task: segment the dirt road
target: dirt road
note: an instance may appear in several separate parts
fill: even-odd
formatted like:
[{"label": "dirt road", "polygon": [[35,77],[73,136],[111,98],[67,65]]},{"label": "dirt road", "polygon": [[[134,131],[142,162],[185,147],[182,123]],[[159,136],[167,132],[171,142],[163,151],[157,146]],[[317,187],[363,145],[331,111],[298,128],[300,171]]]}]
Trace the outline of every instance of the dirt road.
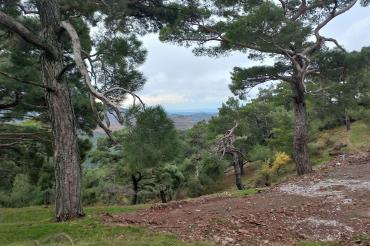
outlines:
[{"label": "dirt road", "polygon": [[164,205],[159,205],[131,214],[104,217],[106,223],[144,226],[154,230],[173,233],[185,240],[196,241],[212,241],[222,245],[293,245],[303,241],[341,241],[343,245],[367,245],[365,235],[370,235],[370,156],[340,156],[314,173],[303,177],[296,177],[265,192],[243,198],[229,197],[202,197],[194,200],[174,202]]}]

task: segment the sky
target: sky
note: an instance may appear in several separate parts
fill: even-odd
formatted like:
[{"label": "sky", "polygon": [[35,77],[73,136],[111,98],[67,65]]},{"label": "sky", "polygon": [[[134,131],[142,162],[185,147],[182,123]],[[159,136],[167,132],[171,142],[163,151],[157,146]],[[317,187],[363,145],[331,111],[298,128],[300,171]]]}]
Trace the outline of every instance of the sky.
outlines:
[{"label": "sky", "polygon": [[[249,61],[245,54],[238,53],[225,57],[220,58],[202,57],[195,56],[192,52],[191,48],[180,47],[173,44],[165,43],[160,42],[156,34],[151,34],[142,38],[144,47],[148,50],[147,59],[145,63],[140,69],[148,80],[143,89],[138,93],[147,105],[154,105],[161,104],[168,112],[217,112],[217,110],[232,94],[227,86],[231,83],[230,74],[234,66],[247,67],[260,64],[254,61]],[[370,6],[365,8],[356,5],[353,9],[335,19],[320,32],[325,36],[336,38],[340,44],[348,50],[358,50],[365,46],[370,46]],[[254,90],[251,95],[256,94],[257,90]]]}]

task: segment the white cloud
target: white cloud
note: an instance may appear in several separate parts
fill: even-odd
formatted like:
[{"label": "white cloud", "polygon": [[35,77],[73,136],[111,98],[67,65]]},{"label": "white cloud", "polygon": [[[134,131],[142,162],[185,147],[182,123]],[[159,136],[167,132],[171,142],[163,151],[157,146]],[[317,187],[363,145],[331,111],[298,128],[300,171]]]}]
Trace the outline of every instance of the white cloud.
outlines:
[{"label": "white cloud", "polygon": [[[180,47],[172,44],[162,43],[158,40],[158,36],[153,34],[143,37],[144,45],[148,51],[148,55],[147,60],[141,69],[148,80],[143,90],[138,93],[148,105],[162,104],[166,109],[173,110],[188,110],[201,111],[205,109],[217,109],[228,97],[232,95],[228,87],[231,82],[230,77],[230,73],[235,66],[246,67],[261,64],[258,62],[249,61],[246,55],[241,53],[235,53],[229,56],[220,58],[202,57],[197,57],[193,55],[191,48]],[[370,45],[370,8],[364,8],[357,6],[348,12],[338,17],[326,27],[322,32],[325,36],[335,38],[349,50],[359,49],[363,46]],[[254,96],[258,92],[257,88],[251,91],[250,96]]]},{"label": "white cloud", "polygon": [[337,17],[324,28],[323,33],[326,36],[335,38],[342,45],[347,49],[351,51],[354,50],[360,50],[362,47],[370,45],[370,19],[369,15],[370,11],[369,7],[362,7],[358,4],[347,12]]},{"label": "white cloud", "polygon": [[186,96],[182,95],[170,94],[161,94],[159,95],[154,95],[148,96],[150,95],[144,95],[141,97],[145,104],[153,106],[154,105],[159,105],[157,104],[166,105],[171,105],[182,104],[188,102],[189,100]]}]

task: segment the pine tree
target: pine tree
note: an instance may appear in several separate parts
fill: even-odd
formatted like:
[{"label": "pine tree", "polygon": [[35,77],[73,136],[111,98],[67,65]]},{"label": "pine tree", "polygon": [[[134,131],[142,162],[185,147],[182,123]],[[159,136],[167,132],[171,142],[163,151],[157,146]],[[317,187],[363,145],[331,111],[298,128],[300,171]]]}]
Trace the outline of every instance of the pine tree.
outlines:
[{"label": "pine tree", "polygon": [[[279,80],[287,82],[290,86],[293,97],[293,106],[295,117],[294,156],[298,174],[304,174],[312,171],[309,159],[307,146],[308,140],[308,134],[306,104],[305,100],[306,94],[305,83],[308,77],[318,72],[316,67],[312,66],[312,60],[314,56],[327,42],[331,42],[341,48],[335,39],[322,36],[319,31],[335,18],[351,9],[359,0],[345,1],[332,0],[328,1],[301,1],[281,0],[277,1],[243,0],[214,0],[210,1],[196,0],[188,0],[172,8],[178,8],[178,19],[171,25],[167,25],[161,32],[161,39],[166,41],[189,46],[194,43],[198,45],[194,50],[196,54],[216,56],[228,54],[234,51],[239,51],[248,54],[248,58],[258,60],[275,59],[274,65],[264,65],[247,68],[236,67],[232,73],[232,83],[229,87],[234,94],[242,97],[252,88],[260,84],[270,81]],[[363,2],[364,6],[368,2]]]},{"label": "pine tree", "polygon": [[[80,182],[81,171],[77,137],[77,126],[81,119],[75,115],[74,101],[82,98],[90,103],[91,112],[95,114],[96,123],[110,135],[109,122],[104,115],[108,112],[114,112],[119,121],[124,120],[118,103],[129,94],[136,98],[135,91],[141,88],[145,80],[135,68],[144,61],[145,53],[136,37],[137,33],[143,33],[158,30],[161,20],[170,16],[170,12],[162,8],[162,1],[140,1],[100,0],[96,1],[46,0],[19,1],[15,0],[0,1],[0,14],[2,55],[6,60],[8,55],[26,62],[28,56],[33,64],[28,71],[24,64],[18,68],[15,60],[9,62],[10,69],[0,74],[9,81],[5,87],[9,94],[1,107],[15,112],[18,104],[27,96],[43,101],[47,109],[47,120],[51,129],[56,182],[56,202],[55,220],[61,221],[84,215],[80,191]],[[42,89],[44,95],[31,93],[33,87]],[[95,35],[90,26],[100,30]],[[15,83],[20,83],[25,86],[19,89]],[[102,103],[97,105],[97,99]],[[6,144],[16,144],[16,141]]]}]

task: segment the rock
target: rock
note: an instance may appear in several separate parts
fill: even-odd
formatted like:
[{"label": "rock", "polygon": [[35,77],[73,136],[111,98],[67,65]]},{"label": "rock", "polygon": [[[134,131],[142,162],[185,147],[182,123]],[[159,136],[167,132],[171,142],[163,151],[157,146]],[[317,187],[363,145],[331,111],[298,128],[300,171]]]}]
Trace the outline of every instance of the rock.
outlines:
[{"label": "rock", "polygon": [[248,232],[248,230],[243,229],[239,229],[238,232],[242,234],[247,234]]},{"label": "rock", "polygon": [[219,236],[213,236],[213,238],[216,243],[220,243],[221,239]]},{"label": "rock", "polygon": [[347,144],[342,143],[338,143],[334,145],[333,150],[337,151],[345,147],[347,147]]},{"label": "rock", "polygon": [[234,243],[235,243],[235,239],[229,237],[225,237],[224,239],[220,241],[221,245],[228,245]]},{"label": "rock", "polygon": [[228,242],[226,240],[222,240],[221,243],[222,246],[228,245]]},{"label": "rock", "polygon": [[234,243],[235,241],[235,239],[229,237],[225,237],[225,240],[230,243]]}]

